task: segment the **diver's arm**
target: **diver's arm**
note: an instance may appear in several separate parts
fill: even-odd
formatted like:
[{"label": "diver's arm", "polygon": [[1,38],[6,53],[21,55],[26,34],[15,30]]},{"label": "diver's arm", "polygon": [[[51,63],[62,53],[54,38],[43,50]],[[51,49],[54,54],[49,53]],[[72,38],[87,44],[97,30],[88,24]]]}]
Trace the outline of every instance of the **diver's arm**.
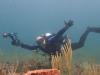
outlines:
[{"label": "diver's arm", "polygon": [[65,26],[56,33],[56,37],[59,37],[63,35],[65,31],[67,31],[72,25],[73,27],[73,21],[71,20],[67,21],[69,22],[64,21],[65,25]]},{"label": "diver's arm", "polygon": [[66,31],[72,26],[73,26],[73,21],[71,20],[67,21],[69,22],[64,21],[65,25],[64,27],[60,29],[52,39],[52,41],[58,40],[61,36],[62,38],[62,36],[65,32]]},{"label": "diver's arm", "polygon": [[12,41],[11,44],[15,46],[21,47],[29,50],[36,50],[36,49],[40,47],[38,46],[33,46],[26,44],[22,43],[17,37],[16,33],[8,33],[4,32],[6,33],[2,33],[2,36],[5,38],[9,37]]},{"label": "diver's arm", "polygon": [[25,44],[19,41],[20,42],[13,41],[10,43],[14,46],[16,46],[30,50],[35,50],[39,48],[39,46],[37,45],[31,45]]},{"label": "diver's arm", "polygon": [[39,46],[37,45],[32,45],[26,44],[22,42],[19,40],[15,41],[17,40],[13,40],[12,43],[12,45],[18,46],[25,49],[31,50],[35,50],[39,48]]},{"label": "diver's arm", "polygon": [[24,44],[19,45],[23,48],[30,50],[35,50],[39,48],[39,46],[37,45],[32,45]]}]

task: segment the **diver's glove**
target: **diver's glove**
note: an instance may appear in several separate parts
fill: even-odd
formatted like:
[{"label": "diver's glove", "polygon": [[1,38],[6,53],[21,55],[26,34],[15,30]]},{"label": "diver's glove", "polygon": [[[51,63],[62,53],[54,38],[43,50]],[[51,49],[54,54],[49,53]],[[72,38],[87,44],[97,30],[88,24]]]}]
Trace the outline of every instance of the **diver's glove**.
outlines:
[{"label": "diver's glove", "polygon": [[64,21],[65,26],[67,27],[71,27],[73,24],[73,20],[69,20],[68,22]]}]

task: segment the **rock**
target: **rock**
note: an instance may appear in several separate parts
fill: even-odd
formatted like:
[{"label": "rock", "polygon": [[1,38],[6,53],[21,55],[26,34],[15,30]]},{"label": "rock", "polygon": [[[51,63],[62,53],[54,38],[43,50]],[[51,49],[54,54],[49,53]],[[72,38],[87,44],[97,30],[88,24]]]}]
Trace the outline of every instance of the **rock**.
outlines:
[{"label": "rock", "polygon": [[60,70],[54,69],[42,69],[38,70],[29,71],[24,75],[60,75]]}]

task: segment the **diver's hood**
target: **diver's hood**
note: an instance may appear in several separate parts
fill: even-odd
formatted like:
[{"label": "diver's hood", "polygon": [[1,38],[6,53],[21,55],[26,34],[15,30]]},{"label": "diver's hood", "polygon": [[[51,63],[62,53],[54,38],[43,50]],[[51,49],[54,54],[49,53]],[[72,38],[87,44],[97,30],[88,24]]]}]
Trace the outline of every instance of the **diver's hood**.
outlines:
[{"label": "diver's hood", "polygon": [[43,39],[43,36],[48,37],[52,35],[51,33],[45,33],[45,34],[37,37],[36,39],[37,41]]},{"label": "diver's hood", "polygon": [[42,35],[37,37],[36,40],[39,44],[40,43],[45,44],[46,42],[46,38],[50,37],[52,34],[50,33],[46,33]]}]

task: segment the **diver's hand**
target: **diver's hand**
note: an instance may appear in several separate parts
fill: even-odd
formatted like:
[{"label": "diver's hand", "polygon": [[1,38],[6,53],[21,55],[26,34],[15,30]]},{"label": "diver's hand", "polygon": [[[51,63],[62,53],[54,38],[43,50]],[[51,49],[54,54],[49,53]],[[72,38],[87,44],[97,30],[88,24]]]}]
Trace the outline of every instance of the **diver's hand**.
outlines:
[{"label": "diver's hand", "polygon": [[20,46],[21,44],[20,40],[14,40],[10,43],[15,46]]},{"label": "diver's hand", "polygon": [[64,21],[65,26],[67,27],[71,27],[73,24],[74,23],[73,20],[69,20],[68,22]]}]

